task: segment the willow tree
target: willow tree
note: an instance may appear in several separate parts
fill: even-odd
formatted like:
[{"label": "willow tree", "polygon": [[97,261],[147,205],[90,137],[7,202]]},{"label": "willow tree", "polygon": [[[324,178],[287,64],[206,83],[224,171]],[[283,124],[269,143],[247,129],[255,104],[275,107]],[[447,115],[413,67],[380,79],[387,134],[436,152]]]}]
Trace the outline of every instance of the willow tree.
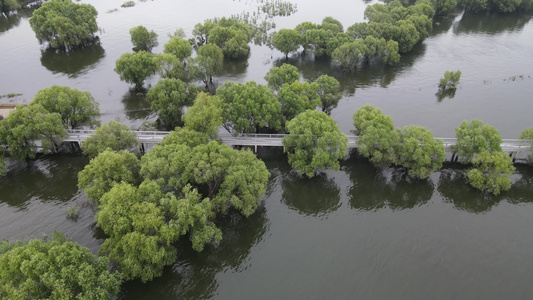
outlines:
[{"label": "willow tree", "polygon": [[312,110],[308,110],[293,118],[287,125],[290,135],[283,138],[283,144],[287,152],[289,163],[300,175],[305,174],[310,178],[316,175],[317,172],[326,170],[330,168],[336,170],[340,169],[339,160],[345,155],[348,144],[347,137],[340,130],[337,123],[329,116],[323,112]]},{"label": "willow tree", "polygon": [[68,0],[52,0],[44,3],[41,7],[34,11],[32,17],[29,21],[31,26],[35,33],[37,38],[41,44],[46,42],[52,48],[67,50],[93,43],[96,39],[94,34],[98,29],[96,21],[97,11],[91,4],[78,4]]}]

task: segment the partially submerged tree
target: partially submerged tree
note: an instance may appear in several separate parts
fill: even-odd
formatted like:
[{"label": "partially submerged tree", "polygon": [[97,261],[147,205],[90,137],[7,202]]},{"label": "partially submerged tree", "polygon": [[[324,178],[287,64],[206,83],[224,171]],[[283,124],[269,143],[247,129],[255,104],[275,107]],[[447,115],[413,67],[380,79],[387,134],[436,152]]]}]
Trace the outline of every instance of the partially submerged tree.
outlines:
[{"label": "partially submerged tree", "polygon": [[130,29],[131,41],[134,46],[133,51],[142,51],[151,52],[153,48],[158,46],[159,44],[157,40],[158,36],[153,30],[149,32],[146,27],[140,25]]},{"label": "partially submerged tree", "polygon": [[75,129],[84,126],[94,127],[100,124],[98,118],[100,115],[98,104],[89,92],[84,92],[64,86],[53,85],[53,86],[38,91],[30,105],[39,104],[48,111],[52,113],[57,113],[61,115],[62,122],[67,128]]},{"label": "partially submerged tree", "polygon": [[470,162],[475,154],[486,150],[490,152],[501,152],[501,147],[502,139],[498,131],[492,126],[486,124],[479,120],[475,119],[470,122],[464,120],[459,127],[455,128],[457,140],[457,143],[451,147],[462,163],[466,163]]},{"label": "partially submerged tree", "polygon": [[124,151],[116,152],[108,149],[92,159],[78,175],[78,187],[84,190],[90,200],[96,203],[100,203],[100,198],[112,188],[116,184],[121,182],[134,184],[135,185],[139,183],[139,179],[140,161],[132,152]]},{"label": "partially submerged tree", "polygon": [[452,91],[456,90],[458,84],[461,76],[461,71],[457,70],[459,71],[445,71],[444,76],[444,78],[441,78],[439,82],[439,92],[443,93],[445,92]]},{"label": "partially submerged tree", "polygon": [[39,8],[33,12],[33,15],[29,22],[38,39],[41,44],[46,42],[52,48],[68,50],[78,47],[87,45],[96,40],[94,34],[98,29],[96,21],[97,11],[91,4],[78,4],[68,0],[52,0],[46,2]]},{"label": "partially submerged tree", "polygon": [[192,106],[187,110],[187,114],[183,117],[186,128],[207,134],[212,139],[216,139],[219,127],[223,124],[222,109],[222,101],[216,96],[201,92],[197,96]]},{"label": "partially submerged tree", "polygon": [[296,30],[292,29],[281,29],[276,33],[275,33],[272,39],[272,44],[275,48],[284,53],[287,60],[289,53],[297,51],[301,43],[302,39],[301,35]]},{"label": "partially submerged tree", "polygon": [[262,130],[279,130],[281,127],[281,108],[280,104],[270,89],[264,85],[259,85],[252,81],[250,81],[244,84],[240,83],[227,82],[221,87],[217,89],[217,95],[222,101],[224,123],[223,125],[226,130],[232,134],[247,133],[254,133]]},{"label": "partially submerged tree", "polygon": [[318,84],[318,96],[320,100],[321,106],[322,111],[329,115],[331,114],[332,109],[336,108],[340,99],[341,99],[342,95],[340,91],[340,83],[333,77],[326,75],[322,75],[314,82]]},{"label": "partially submerged tree", "polygon": [[146,100],[151,104],[151,109],[155,112],[157,112],[159,120],[163,123],[165,128],[170,129],[183,125],[182,115],[186,106],[191,106],[197,94],[197,90],[195,86],[191,84],[188,85],[178,79],[170,78],[166,78],[161,80],[147,92]]},{"label": "partially submerged tree", "polygon": [[502,152],[490,152],[484,149],[482,152],[474,154],[473,162],[473,168],[467,171],[468,182],[474,187],[480,190],[488,192],[497,195],[503,191],[509,190],[511,187],[510,177],[515,169],[509,156]]},{"label": "partially submerged tree", "polygon": [[122,54],[119,59],[116,60],[115,72],[119,74],[121,80],[134,85],[137,90],[142,89],[144,81],[146,78],[158,72],[159,66],[157,57],[152,54],[145,51],[140,51],[138,52]]},{"label": "partially submerged tree", "polygon": [[177,37],[173,37],[164,47],[164,53],[171,54],[173,55],[182,62],[185,62],[186,59],[191,56],[192,52],[192,47],[189,41],[182,39],[184,38]]},{"label": "partially submerged tree", "polygon": [[284,118],[284,122],[290,121],[301,113],[307,110],[313,110],[321,104],[318,93],[319,89],[319,85],[315,83],[310,84],[306,82],[302,83],[299,81],[295,81],[291,84],[284,84],[278,93],[278,99],[281,105],[281,112]]},{"label": "partially submerged tree", "polygon": [[283,144],[287,152],[289,163],[300,175],[304,174],[310,178],[314,176],[318,172],[330,169],[338,170],[340,168],[339,161],[345,155],[348,144],[347,138],[340,130],[337,123],[325,113],[313,110],[307,110],[297,116],[286,125],[291,135],[283,138]]},{"label": "partially submerged tree", "polygon": [[95,157],[108,149],[113,151],[130,150],[134,151],[138,149],[139,142],[136,133],[134,132],[126,125],[117,121],[111,120],[111,121],[95,129],[95,133],[88,137],[86,139],[81,145],[82,150],[84,154],[91,158]]},{"label": "partially submerged tree", "polygon": [[300,77],[298,70],[298,68],[292,65],[288,64],[283,64],[279,67],[272,67],[267,73],[264,78],[267,82],[268,86],[274,91],[278,91],[284,84],[291,84],[295,81],[299,81]]},{"label": "partially submerged tree", "polygon": [[418,126],[411,126],[407,127],[404,127],[403,130],[398,129],[399,143],[396,148],[398,159],[397,164],[408,169],[408,175],[411,177],[424,179],[428,177],[436,170],[441,168],[446,155],[443,143],[441,139],[435,139],[431,131],[426,128]]},{"label": "partially submerged tree", "polygon": [[533,158],[533,128],[528,128],[521,132],[520,137],[520,139],[530,148],[528,149],[530,152],[528,156],[528,160],[531,161]]},{"label": "partially submerged tree", "polygon": [[385,168],[397,163],[398,159],[396,148],[399,141],[399,136],[394,127],[392,119],[388,116],[381,114],[378,114],[372,119],[362,124],[363,131],[361,131],[359,139],[357,141],[359,153],[370,160],[376,167]]},{"label": "partially submerged tree", "polygon": [[381,109],[376,107],[369,104],[365,104],[353,114],[353,124],[356,129],[357,134],[362,134],[371,123],[367,122],[372,120],[379,115],[383,115]]},{"label": "partially submerged tree", "polygon": [[119,293],[123,275],[119,272],[110,273],[109,268],[109,260],[106,256],[96,257],[89,250],[71,241],[61,234],[55,232],[53,237],[44,241],[35,239],[27,242],[19,242],[11,243],[7,241],[0,243],[0,298],[5,299],[112,299]]},{"label": "partially submerged tree", "polygon": [[222,72],[223,64],[224,57],[221,49],[217,45],[213,44],[208,44],[200,46],[198,50],[198,54],[195,58],[190,58],[187,60],[187,64],[189,71],[189,77],[192,79],[201,80],[205,85],[207,89],[209,87],[209,83],[213,84],[213,77],[221,72]]}]

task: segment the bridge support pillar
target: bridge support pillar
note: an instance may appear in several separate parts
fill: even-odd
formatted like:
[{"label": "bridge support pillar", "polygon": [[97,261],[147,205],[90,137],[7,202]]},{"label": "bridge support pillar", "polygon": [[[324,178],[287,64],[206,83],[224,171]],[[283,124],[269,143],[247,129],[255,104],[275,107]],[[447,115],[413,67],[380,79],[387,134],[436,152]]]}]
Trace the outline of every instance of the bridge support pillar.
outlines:
[{"label": "bridge support pillar", "polygon": [[257,145],[254,145],[254,153],[257,154]]}]

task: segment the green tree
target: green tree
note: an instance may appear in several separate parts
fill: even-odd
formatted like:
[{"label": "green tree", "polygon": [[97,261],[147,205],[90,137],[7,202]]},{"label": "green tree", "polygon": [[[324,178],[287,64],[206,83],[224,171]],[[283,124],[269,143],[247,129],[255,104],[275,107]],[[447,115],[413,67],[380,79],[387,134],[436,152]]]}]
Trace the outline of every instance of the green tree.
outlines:
[{"label": "green tree", "polygon": [[0,298],[5,299],[113,299],[119,291],[122,280],[122,274],[118,272],[110,273],[109,268],[109,261],[107,257],[95,257],[88,249],[69,240],[62,234],[54,233],[53,237],[44,241],[35,239],[27,242],[20,242],[11,243],[7,241],[0,243]]},{"label": "green tree", "polygon": [[462,163],[466,163],[470,162],[476,153],[480,153],[485,150],[492,152],[501,152],[501,147],[502,139],[498,131],[493,127],[479,120],[475,119],[470,122],[464,120],[459,127],[455,129],[457,139],[457,143],[451,147],[452,149]]},{"label": "green tree", "polygon": [[216,96],[212,96],[209,94],[203,92],[198,94],[192,106],[187,110],[187,114],[183,118],[186,127],[193,130],[207,134],[212,139],[217,139],[218,128],[223,124],[222,109],[222,101]]},{"label": "green tree", "polygon": [[83,153],[90,158],[93,158],[108,149],[113,151],[130,150],[134,150],[138,149],[139,142],[136,133],[134,132],[126,125],[117,121],[111,120],[110,122],[95,129],[95,133],[85,139],[81,145]]},{"label": "green tree", "polygon": [[313,110],[318,106],[320,106],[320,99],[318,94],[319,88],[318,82],[310,84],[306,82],[302,83],[299,81],[295,81],[291,84],[284,84],[278,93],[278,99],[281,105],[281,113],[285,119],[282,121],[289,121],[301,113],[309,109]]},{"label": "green tree", "polygon": [[156,73],[159,69],[158,58],[152,54],[145,51],[140,51],[132,53],[123,53],[117,61],[116,60],[115,72],[119,74],[121,80],[134,85],[137,90],[141,89],[146,78]]},{"label": "green tree", "polygon": [[475,188],[497,195],[503,191],[509,190],[511,187],[510,177],[515,169],[509,156],[502,152],[490,152],[484,149],[482,152],[474,154],[473,162],[473,168],[468,171],[467,174],[469,183]]},{"label": "green tree", "polygon": [[441,78],[439,82],[439,92],[443,93],[447,91],[455,90],[460,79],[461,75],[461,71],[459,70],[457,71],[445,71],[444,76],[444,78]]},{"label": "green tree", "polygon": [[5,144],[7,144],[7,153],[13,158],[22,161],[35,158],[37,150],[37,146],[36,142],[40,141],[41,147],[43,153],[52,152],[57,152],[58,145],[69,135],[61,120],[61,116],[57,113],[51,113],[46,110],[39,104],[29,106],[19,105],[15,110],[11,112],[7,118],[2,121],[7,131],[5,135]]},{"label": "green tree", "polygon": [[283,144],[287,152],[289,163],[300,175],[305,174],[310,178],[316,175],[317,172],[325,170],[329,168],[336,170],[340,169],[339,160],[345,155],[348,144],[347,137],[340,130],[335,120],[323,112],[312,110],[307,110],[297,116],[287,124],[290,135],[283,138]]},{"label": "green tree", "polygon": [[159,68],[158,72],[162,78],[171,78],[183,80],[187,80],[185,73],[185,65],[175,56],[171,54],[165,53],[157,54]]},{"label": "green tree", "polygon": [[187,127],[181,128],[177,127],[177,128],[164,137],[162,141],[157,145],[178,144],[182,144],[187,146],[193,148],[201,144],[208,144],[210,136],[205,133],[194,130]]},{"label": "green tree", "polygon": [[362,134],[371,123],[368,122],[371,121],[379,115],[383,115],[381,109],[376,107],[369,104],[365,104],[358,110],[354,113],[353,118],[353,124],[356,129],[357,134]]},{"label": "green tree", "polygon": [[412,48],[421,40],[420,34],[417,30],[414,24],[409,20],[401,20],[396,22],[396,26],[395,26],[391,37],[394,41],[398,42],[399,50],[400,53],[406,53],[412,50]]},{"label": "green tree", "polygon": [[209,36],[209,32],[215,27],[217,26],[217,24],[211,21],[206,21],[202,24],[198,22],[193,29],[193,36],[196,38],[199,45],[202,45],[207,42]]},{"label": "green tree", "polygon": [[96,40],[94,34],[98,28],[96,21],[97,11],[91,4],[76,4],[69,0],[52,0],[45,3],[39,8],[34,11],[32,17],[29,21],[32,28],[41,44],[47,42],[50,47],[59,49],[68,50],[89,44]]},{"label": "green tree", "polygon": [[333,77],[326,75],[322,75],[314,82],[318,84],[318,96],[321,103],[321,107],[322,111],[329,115],[331,114],[332,109],[336,108],[340,99],[341,99],[342,95],[340,91],[340,83]]},{"label": "green tree", "polygon": [[116,184],[121,182],[130,183],[135,185],[139,183],[139,179],[140,161],[132,152],[124,151],[116,152],[108,149],[91,160],[78,175],[78,187],[84,190],[90,200],[96,203],[100,203],[100,198],[112,188]]},{"label": "green tree", "polygon": [[377,168],[385,168],[397,163],[398,157],[396,150],[400,138],[394,127],[392,119],[388,116],[381,114],[377,114],[373,119],[368,121],[363,124],[364,129],[361,133],[359,138],[357,141],[359,153],[370,160]]},{"label": "green tree", "polygon": [[209,36],[208,43],[214,43],[222,49],[224,56],[229,57],[234,59],[248,56],[250,49],[248,45],[250,38],[249,30],[248,25],[241,23],[237,23],[245,25],[243,26],[235,24],[230,27],[217,26],[209,31]]},{"label": "green tree", "polygon": [[203,81],[207,89],[210,83],[213,83],[212,78],[216,75],[222,72],[223,68],[223,61],[224,57],[221,49],[217,45],[213,44],[207,44],[199,47],[198,51],[198,55],[194,58],[190,58],[187,63],[189,70],[189,74],[190,78]]},{"label": "green tree", "polygon": [[352,71],[356,69],[357,64],[363,60],[368,50],[363,40],[358,39],[353,42],[343,45],[334,50],[332,54],[332,58],[335,63],[340,65],[344,69]]},{"label": "green tree", "polygon": [[407,127],[403,127],[403,131],[398,128],[399,142],[396,150],[398,158],[397,164],[408,169],[408,175],[411,177],[424,179],[428,177],[436,170],[441,168],[446,155],[443,143],[441,139],[435,139],[431,131],[426,128],[418,126],[411,126]]},{"label": "green tree", "polygon": [[304,40],[303,44],[306,44],[316,57],[325,56],[329,54],[328,43],[335,38],[335,34],[330,31],[323,29],[316,29],[312,30],[307,30],[303,38]]},{"label": "green tree", "polygon": [[258,132],[262,129],[277,130],[281,129],[281,108],[280,104],[272,92],[267,86],[259,85],[252,81],[250,81],[244,84],[240,83],[227,82],[221,87],[217,89],[217,96],[221,99],[222,103],[224,123],[224,128],[233,134]]},{"label": "green tree", "polygon": [[133,51],[141,51],[151,52],[153,48],[159,46],[158,40],[158,36],[153,30],[149,32],[146,27],[140,25],[130,29],[131,41],[134,46]]},{"label": "green tree", "polygon": [[185,62],[186,59],[191,56],[193,50],[191,44],[187,41],[179,37],[173,37],[164,47],[164,53],[171,54],[173,55],[182,62]]},{"label": "green tree", "polygon": [[326,30],[330,31],[335,35],[343,32],[343,26],[341,22],[337,20],[330,16],[326,17],[325,17],[322,22],[321,27],[322,28]]},{"label": "green tree", "polygon": [[88,126],[93,127],[99,125],[98,117],[100,116],[99,108],[98,104],[89,92],[84,92],[64,86],[53,85],[53,86],[38,91],[30,105],[40,104],[46,110],[53,113],[57,113],[61,115],[62,122],[67,128],[75,129],[84,126]]},{"label": "green tree", "polygon": [[295,27],[295,30],[301,35],[302,39],[301,38],[303,50],[305,52],[311,49],[311,45],[307,43],[306,39],[304,37],[307,31],[311,30],[315,30],[319,28],[318,27],[317,24],[310,22],[302,22]]},{"label": "green tree", "polygon": [[170,78],[166,78],[161,80],[152,88],[147,93],[146,99],[151,105],[151,109],[157,113],[159,119],[168,130],[184,124],[182,118],[184,107],[192,105],[197,93],[196,87],[192,84],[188,85],[178,79]]},{"label": "green tree", "polygon": [[274,91],[277,91],[286,83],[291,85],[294,81],[298,81],[300,77],[298,70],[298,68],[292,65],[288,64],[283,64],[279,67],[272,67],[267,73],[264,78],[267,82],[268,86]]},{"label": "green tree", "polygon": [[[529,148],[530,154],[529,152],[528,158],[529,162],[533,160],[533,128],[528,128],[521,132],[520,137],[519,137]],[[0,135],[1,137],[1,133]]]},{"label": "green tree", "polygon": [[302,38],[298,31],[291,29],[280,29],[272,38],[272,44],[275,48],[284,53],[288,60],[288,53],[297,51],[299,47],[302,42]]}]

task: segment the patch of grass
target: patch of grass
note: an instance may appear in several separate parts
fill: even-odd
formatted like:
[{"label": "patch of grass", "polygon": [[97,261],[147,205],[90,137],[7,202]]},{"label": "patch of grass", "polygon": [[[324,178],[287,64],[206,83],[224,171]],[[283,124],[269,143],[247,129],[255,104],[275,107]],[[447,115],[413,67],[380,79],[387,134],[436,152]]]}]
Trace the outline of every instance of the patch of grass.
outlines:
[{"label": "patch of grass", "polygon": [[77,220],[79,216],[81,209],[78,205],[69,205],[66,210],[67,218],[71,219],[72,220]]}]

